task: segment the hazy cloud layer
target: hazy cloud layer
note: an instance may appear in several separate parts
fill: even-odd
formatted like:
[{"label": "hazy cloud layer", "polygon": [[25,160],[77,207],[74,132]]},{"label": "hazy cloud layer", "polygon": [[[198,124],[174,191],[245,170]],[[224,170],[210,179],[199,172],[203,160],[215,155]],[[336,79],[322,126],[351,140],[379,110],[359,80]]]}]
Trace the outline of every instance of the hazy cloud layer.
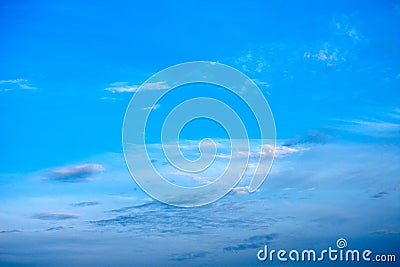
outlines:
[{"label": "hazy cloud layer", "polygon": [[[134,190],[134,184],[124,168],[122,155],[103,158],[103,162],[107,162],[108,170],[101,179],[89,184],[81,183],[72,185],[49,183],[39,184],[53,189],[70,188],[62,192],[71,196],[63,201],[59,196],[46,195],[46,199],[31,198],[28,202],[42,210],[30,217],[23,216],[31,212],[29,206],[21,211],[22,216],[17,220],[6,216],[7,212],[3,211],[0,216],[4,225],[2,236],[3,243],[16,245],[12,250],[24,255],[28,252],[16,250],[22,243],[16,237],[25,240],[35,233],[41,232],[57,238],[61,245],[68,241],[71,234],[79,237],[75,242],[79,242],[87,253],[88,243],[91,249],[111,251],[116,245],[133,258],[141,258],[147,244],[164,260],[174,263],[186,262],[188,257],[200,262],[224,255],[224,259],[242,255],[246,253],[252,256],[267,243],[271,248],[299,247],[304,246],[304,240],[317,241],[324,246],[329,246],[343,235],[354,248],[354,239],[362,235],[367,241],[369,233],[374,233],[374,238],[382,243],[398,240],[399,215],[395,212],[399,207],[399,184],[397,179],[399,171],[399,146],[383,146],[379,144],[306,143],[308,148],[295,153],[288,153],[276,159],[270,174],[258,192],[250,194],[247,189],[247,184],[239,185],[229,194],[217,202],[202,207],[190,209],[172,207],[150,199],[139,190]],[[55,240],[34,239],[33,243],[37,248],[46,249]],[[63,212],[47,206],[55,200],[69,212]],[[101,232],[101,240],[110,244],[110,249],[98,244]],[[77,195],[82,189],[93,194],[89,199],[87,195]],[[13,229],[25,229],[20,232],[6,231]],[[170,249],[164,250],[167,242]],[[159,158],[155,163],[164,162]],[[295,149],[299,146],[288,146]],[[25,206],[18,204],[19,209]]]}]

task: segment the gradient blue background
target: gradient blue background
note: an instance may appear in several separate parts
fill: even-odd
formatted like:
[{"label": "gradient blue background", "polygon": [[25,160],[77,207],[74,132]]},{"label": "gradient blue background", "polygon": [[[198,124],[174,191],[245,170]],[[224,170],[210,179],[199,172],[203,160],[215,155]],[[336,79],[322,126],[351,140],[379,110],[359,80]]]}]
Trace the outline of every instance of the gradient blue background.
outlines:
[{"label": "gradient blue background", "polygon": [[[131,1],[15,1],[0,3],[0,249],[0,265],[100,265],[199,266],[230,265],[245,266],[275,264],[257,262],[256,254],[266,243],[275,249],[333,248],[338,237],[346,238],[351,248],[369,248],[377,254],[396,254],[400,260],[400,155],[400,1],[150,1],[146,3]],[[121,145],[121,130],[125,110],[136,88],[150,76],[171,65],[193,60],[208,60],[227,64],[245,73],[258,84],[270,104],[276,123],[279,152],[268,179],[256,194],[247,194],[243,184],[222,200],[202,208],[180,209],[167,206],[152,200],[137,187],[125,166]],[[204,127],[212,138],[225,138],[224,132],[207,121],[186,128],[183,139],[198,139],[204,137]],[[166,114],[176,104],[172,98],[155,111]],[[195,96],[195,90],[180,93],[182,99]],[[246,111],[238,106],[237,112],[246,118]],[[227,100],[227,96],[216,92],[216,97]],[[161,156],[156,164],[164,164]],[[339,267],[344,263],[331,263]]]}]

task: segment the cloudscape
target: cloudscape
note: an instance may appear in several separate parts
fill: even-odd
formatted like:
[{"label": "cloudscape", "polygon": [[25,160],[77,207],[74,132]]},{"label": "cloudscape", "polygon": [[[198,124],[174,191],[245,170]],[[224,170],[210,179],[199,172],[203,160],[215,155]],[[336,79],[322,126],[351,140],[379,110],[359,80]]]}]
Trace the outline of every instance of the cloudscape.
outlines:
[{"label": "cloudscape", "polygon": [[[127,1],[65,2],[45,1],[1,1],[0,6],[0,122],[1,126],[0,203],[0,266],[348,266],[378,265],[395,267],[400,258],[400,26],[400,1],[153,1],[147,2]],[[153,75],[171,66],[191,61],[205,61],[211,66],[223,64],[243,73],[267,100],[274,120],[274,141],[259,144],[263,134],[253,108],[241,100],[240,96],[252,93],[248,87],[239,88],[237,96],[215,84],[197,83],[176,87],[154,104],[136,108],[149,115],[145,129],[129,129],[144,136],[147,155],[134,155],[139,159],[147,159],[152,168],[169,183],[183,187],[207,187],[228,170],[242,177],[224,197],[205,205],[196,205],[198,198],[189,195],[183,207],[162,202],[144,190],[128,163],[122,133],[130,100],[141,92],[154,95],[173,86],[167,79],[147,80]],[[220,121],[198,116],[179,129],[179,143],[166,143],[160,133],[171,112],[189,99],[215,99],[237,113],[248,137],[240,140],[248,149],[234,148],[235,139]],[[182,155],[192,163],[211,153],[212,159],[202,172],[183,171],[173,164]],[[264,182],[251,193],[251,182],[263,157],[275,157]],[[359,260],[345,260],[350,249],[360,251]],[[178,145],[179,155],[167,155],[164,150]],[[337,259],[331,261],[328,248],[338,250]],[[229,163],[246,158],[245,168]],[[141,175],[148,170],[137,164]],[[312,255],[309,250],[317,251],[314,261]],[[326,256],[318,259],[325,248]]]}]

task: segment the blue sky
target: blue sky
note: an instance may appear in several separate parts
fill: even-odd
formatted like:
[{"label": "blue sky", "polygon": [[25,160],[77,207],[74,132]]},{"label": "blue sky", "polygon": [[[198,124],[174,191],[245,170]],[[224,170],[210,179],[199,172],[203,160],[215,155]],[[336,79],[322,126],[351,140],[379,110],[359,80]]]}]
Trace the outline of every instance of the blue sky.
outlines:
[{"label": "blue sky", "polygon": [[[130,85],[139,85],[151,75],[169,66],[187,61],[200,60],[218,61],[245,71],[248,76],[268,85],[264,88],[275,116],[279,137],[286,138],[306,134],[310,130],[339,124],[336,120],[389,120],[393,118],[381,118],[382,113],[389,113],[398,108],[399,66],[398,35],[398,9],[395,2],[381,4],[377,1],[360,6],[356,3],[337,2],[328,4],[319,4],[314,1],[290,4],[297,13],[276,2],[247,4],[236,2],[230,4],[207,2],[202,4],[165,2],[143,5],[124,3],[108,3],[84,4],[79,1],[67,3],[16,1],[2,2],[1,80],[5,81],[22,79],[24,84],[36,90],[24,90],[21,86],[1,83],[3,90],[10,86],[19,90],[1,92],[2,124],[9,128],[4,134],[1,145],[7,154],[2,170],[33,170],[40,166],[57,165],[77,159],[76,155],[88,156],[103,152],[120,150],[120,128],[125,108],[132,94],[112,94],[104,89],[116,82],[125,82]],[[18,162],[22,154],[28,159],[22,166]]]},{"label": "blue sky", "polygon": [[[200,265],[209,259],[229,259],[238,264],[256,264],[254,253],[264,243],[273,239],[276,245],[301,244],[303,236],[317,244],[328,245],[344,234],[359,244],[395,244],[398,252],[400,223],[399,212],[400,66],[400,1],[298,1],[152,1],[145,3],[126,1],[16,1],[0,2],[0,146],[2,153],[0,170],[0,264],[47,263],[55,266],[67,258],[81,266],[103,259],[84,246],[86,242],[96,247],[96,233],[104,233],[104,243],[96,248],[108,255],[112,246],[121,247],[121,262],[135,262],[122,247],[139,245],[129,239],[136,238],[147,244],[136,250],[134,255],[152,261],[146,250],[154,246],[158,252],[163,249],[155,245],[160,237],[177,244],[173,251],[159,256],[173,265],[191,263]],[[247,177],[236,189],[220,202],[201,208],[198,212],[171,208],[154,201],[141,191],[131,178],[123,160],[121,140],[122,123],[127,106],[138,87],[152,75],[171,65],[196,60],[214,61],[229,65],[248,75],[262,90],[273,112],[277,131],[278,155],[267,180],[256,194],[246,194]],[[165,99],[156,111],[165,115],[179,101],[196,96],[211,95],[235,106],[245,119],[249,112],[229,96],[211,86],[194,85]],[[196,140],[208,136],[223,140],[227,133],[208,121],[199,121],[183,131],[183,139]],[[203,183],[207,177],[185,177],[169,171],[161,157],[156,156],[155,166],[178,183]],[[87,253],[87,257],[69,259],[74,252],[70,244],[79,244]],[[44,256],[48,247],[53,245],[59,249],[51,259]],[[32,240],[23,250],[36,248],[35,254],[20,250],[23,240]],[[189,148],[188,155],[197,155],[190,140],[185,143]],[[198,235],[198,249],[186,249]],[[245,210],[242,217],[234,213],[236,209]],[[249,132],[254,130],[254,121],[248,123]],[[155,219],[152,212],[162,214]],[[225,225],[226,231],[216,231]],[[240,229],[251,229],[252,234]],[[238,235],[231,239],[231,232]]]}]

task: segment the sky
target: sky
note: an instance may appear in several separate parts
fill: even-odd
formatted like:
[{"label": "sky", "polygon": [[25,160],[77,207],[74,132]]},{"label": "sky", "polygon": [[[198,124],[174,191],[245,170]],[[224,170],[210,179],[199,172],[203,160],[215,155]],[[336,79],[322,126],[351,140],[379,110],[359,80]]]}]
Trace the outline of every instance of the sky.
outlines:
[{"label": "sky", "polygon": [[[400,158],[400,26],[400,1],[263,1],[151,1],[140,3],[133,1],[16,1],[0,2],[0,147],[2,152],[0,170],[0,266],[41,265],[146,265],[184,266],[229,265],[246,266],[259,264],[255,254],[266,244],[280,248],[324,248],[334,245],[338,238],[345,237],[352,248],[369,247],[379,253],[398,253],[400,246]],[[201,208],[185,209],[168,206],[153,199],[140,189],[131,177],[124,160],[122,145],[122,126],[128,104],[142,83],[167,67],[190,61],[209,61],[228,65],[244,73],[260,88],[272,111],[276,128],[276,156],[269,175],[257,192],[248,194],[248,186],[251,175],[247,172],[235,188],[221,200]],[[228,156],[227,133],[221,126],[208,120],[197,120],[183,128],[180,138],[188,159],[198,157],[197,143],[202,138],[213,138],[218,144],[220,160],[203,175],[182,174],[168,165],[159,148],[159,130],[166,115],[180,102],[197,97],[214,97],[234,108],[245,122],[252,143],[259,137],[257,125],[246,106],[224,90],[213,85],[195,84],[177,88],[160,101],[154,108],[147,139],[155,168],[171,182],[186,186],[197,186],[209,183],[224,167]]]}]

